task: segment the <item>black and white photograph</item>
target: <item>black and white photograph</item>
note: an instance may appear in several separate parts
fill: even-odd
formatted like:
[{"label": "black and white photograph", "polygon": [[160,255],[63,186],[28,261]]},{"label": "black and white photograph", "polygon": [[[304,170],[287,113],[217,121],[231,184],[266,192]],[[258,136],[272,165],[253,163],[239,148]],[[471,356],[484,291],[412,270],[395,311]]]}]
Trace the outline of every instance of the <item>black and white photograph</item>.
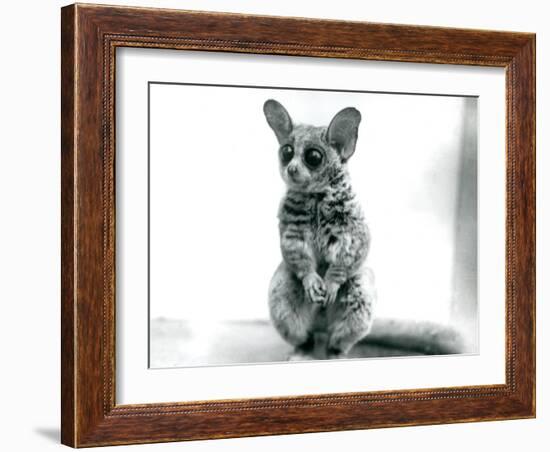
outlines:
[{"label": "black and white photograph", "polygon": [[245,85],[221,85],[149,80],[147,87],[147,229],[148,364],[151,369],[346,359],[405,358],[409,356],[475,354],[479,352],[478,285],[478,100],[477,96]]}]

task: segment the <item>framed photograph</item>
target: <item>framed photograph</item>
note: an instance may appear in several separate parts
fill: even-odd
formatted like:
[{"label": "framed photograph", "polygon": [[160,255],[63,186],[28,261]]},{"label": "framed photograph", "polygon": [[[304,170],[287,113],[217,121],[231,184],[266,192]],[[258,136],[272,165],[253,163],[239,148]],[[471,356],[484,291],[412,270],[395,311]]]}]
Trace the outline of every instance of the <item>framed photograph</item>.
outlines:
[{"label": "framed photograph", "polygon": [[78,447],[535,417],[535,38],[534,34],[76,4],[62,8],[62,443]]}]

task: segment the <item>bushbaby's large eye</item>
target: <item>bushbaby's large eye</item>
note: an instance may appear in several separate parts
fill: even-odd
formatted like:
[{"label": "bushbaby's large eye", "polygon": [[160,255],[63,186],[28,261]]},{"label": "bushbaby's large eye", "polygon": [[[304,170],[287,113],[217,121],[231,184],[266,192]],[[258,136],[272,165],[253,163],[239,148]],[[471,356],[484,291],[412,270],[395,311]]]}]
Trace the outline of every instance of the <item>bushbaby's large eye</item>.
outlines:
[{"label": "bushbaby's large eye", "polygon": [[280,158],[283,165],[286,165],[293,159],[294,155],[294,151],[291,145],[285,145],[280,148]]},{"label": "bushbaby's large eye", "polygon": [[314,169],[319,167],[323,161],[323,153],[317,149],[313,148],[307,148],[304,153],[304,160],[307,166]]}]

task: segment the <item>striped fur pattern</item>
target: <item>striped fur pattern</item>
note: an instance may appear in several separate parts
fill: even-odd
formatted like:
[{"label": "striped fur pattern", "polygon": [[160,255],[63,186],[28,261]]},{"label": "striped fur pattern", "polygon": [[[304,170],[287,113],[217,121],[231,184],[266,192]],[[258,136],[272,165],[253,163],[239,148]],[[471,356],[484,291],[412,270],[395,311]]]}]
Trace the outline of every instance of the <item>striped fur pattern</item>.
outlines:
[{"label": "striped fur pattern", "polygon": [[264,104],[264,113],[279,142],[280,173],[287,186],[287,191],[279,207],[280,246],[283,260],[273,276],[269,290],[269,306],[273,324],[284,339],[296,347],[291,359],[309,359],[312,355],[316,333],[326,334],[326,356],[330,358],[344,357],[354,344],[368,333],[372,323],[372,309],[375,297],[373,272],[364,265],[369,249],[370,235],[361,210],[351,187],[347,163],[354,151],[361,116],[357,110],[349,107],[338,113],[327,127],[295,124],[283,106],[273,99]]}]

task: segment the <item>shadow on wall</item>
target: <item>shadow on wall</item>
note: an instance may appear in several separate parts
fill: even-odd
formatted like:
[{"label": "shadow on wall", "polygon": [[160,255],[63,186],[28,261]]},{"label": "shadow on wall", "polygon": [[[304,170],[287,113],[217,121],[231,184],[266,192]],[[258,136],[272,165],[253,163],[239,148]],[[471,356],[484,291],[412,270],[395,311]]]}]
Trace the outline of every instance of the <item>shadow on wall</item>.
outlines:
[{"label": "shadow on wall", "polygon": [[478,159],[477,132],[478,116],[477,99],[466,99],[465,103],[462,128],[462,140],[456,209],[454,266],[452,286],[451,317],[451,323],[462,331],[473,347],[478,348],[478,265],[478,214],[477,210],[478,192]]}]

